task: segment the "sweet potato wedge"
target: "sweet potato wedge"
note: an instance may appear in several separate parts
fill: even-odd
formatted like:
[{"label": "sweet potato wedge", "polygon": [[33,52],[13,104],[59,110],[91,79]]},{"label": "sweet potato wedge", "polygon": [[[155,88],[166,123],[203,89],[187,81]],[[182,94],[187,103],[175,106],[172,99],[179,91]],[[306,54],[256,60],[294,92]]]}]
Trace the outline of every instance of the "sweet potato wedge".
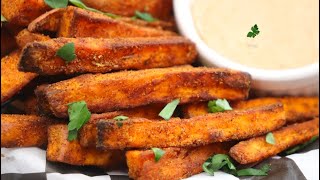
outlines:
[{"label": "sweet potato wedge", "polygon": [[81,147],[78,141],[79,140],[67,141],[68,134],[68,130],[67,125],[59,124],[55,125],[49,126],[48,131],[48,140],[47,155],[47,159],[50,161],[66,163],[68,164],[82,166],[88,165],[95,166],[100,166],[108,168],[114,167],[124,162],[124,153],[120,151],[100,151],[94,148],[89,148]]},{"label": "sweet potato wedge", "polygon": [[172,36],[177,34],[170,31],[165,31],[152,28],[144,27],[135,25],[121,21],[116,18],[114,19],[105,15],[98,13],[93,12],[70,6],[64,11],[63,17],[62,17],[57,37],[76,37],[74,38],[83,37],[108,38],[123,37],[149,37]]},{"label": "sweet potato wedge", "polygon": [[51,8],[45,4],[44,0],[1,0],[1,14],[11,23],[16,24],[22,26],[26,26],[33,20]]},{"label": "sweet potato wedge", "polygon": [[[286,120],[288,124],[311,119],[314,117],[319,116],[319,101],[318,97],[285,97],[281,98],[271,97],[267,97],[265,98],[261,98],[253,99],[246,101],[231,102],[231,106],[235,109],[246,109],[280,102],[284,105],[284,108],[286,116]],[[207,103],[197,103],[193,104],[184,105],[182,108],[184,118],[190,118],[196,116],[203,115],[208,113],[207,107]]]},{"label": "sweet potato wedge", "polygon": [[8,32],[9,31],[5,28],[1,27],[1,58],[13,51],[17,46],[16,42],[14,40],[14,36]]},{"label": "sweet potato wedge", "polygon": [[[182,37],[173,36],[169,37],[129,38],[105,39],[85,38],[58,38],[43,42],[37,42],[29,44],[23,49],[20,61],[19,68],[20,70],[30,72],[35,72],[42,75],[51,75],[89,73],[104,73],[116,70],[137,69],[145,69],[163,67],[169,67],[179,65],[190,64],[194,61],[197,54],[194,43]],[[72,62],[67,63],[61,58],[56,55],[57,50],[65,44],[73,42],[75,46],[75,53],[77,57]]]},{"label": "sweet potato wedge", "polygon": [[1,104],[5,102],[11,98],[12,96],[16,94],[26,85],[33,79],[37,76],[37,74],[28,72],[20,72],[18,69],[18,65],[20,53],[20,51],[16,50],[11,53],[7,56],[3,57],[1,60]]},{"label": "sweet potato wedge", "polygon": [[30,32],[26,29],[25,29],[21,31],[20,31],[15,38],[16,40],[17,45],[22,49],[27,43],[37,42],[38,41],[45,41],[50,39],[50,37],[48,36],[36,33],[32,33]]},{"label": "sweet potato wedge", "polygon": [[207,159],[215,154],[227,154],[229,149],[231,147],[229,143],[215,143],[209,145],[190,148],[164,148],[165,153],[158,162],[155,162],[154,154],[152,150],[137,150],[127,151],[126,154],[127,163],[129,170],[129,177],[136,180],[177,180],[181,179],[186,178],[199,173],[203,171],[202,165]]},{"label": "sweet potato wedge", "polygon": [[1,114],[1,147],[5,147],[9,148],[14,147],[40,147],[46,144],[48,139],[47,132],[47,127],[55,122],[51,118],[42,117],[34,115],[28,115],[6,114]]},{"label": "sweet potato wedge", "polygon": [[120,17],[116,19],[119,20],[123,22],[135,25],[146,27],[155,28],[161,30],[167,30],[176,32],[177,30],[177,29],[173,21],[163,21],[159,20],[151,22],[146,21],[138,19],[135,19],[127,17]]},{"label": "sweet potato wedge", "polygon": [[160,105],[147,105],[149,106],[144,106],[125,110],[119,111],[110,112],[101,114],[94,114],[92,115],[90,120],[81,128],[78,134],[80,144],[84,147],[95,147],[96,145],[97,133],[97,127],[96,125],[99,120],[104,119],[109,120],[107,119],[112,119],[117,116],[123,115],[131,118],[134,117],[141,117],[151,119],[161,119],[158,115],[164,106]]},{"label": "sweet potato wedge", "polygon": [[141,106],[151,104],[165,104],[179,97],[181,104],[191,102],[204,101],[216,98],[227,98],[233,100],[245,99],[248,94],[251,79],[249,74],[231,70],[215,68],[211,68],[201,67],[197,68],[183,67],[174,67],[170,68],[163,68],[134,71],[127,71],[108,74],[89,74],[78,76],[74,78],[48,85],[38,87],[35,91],[41,111],[45,113],[53,114],[57,117],[67,117],[67,103],[83,100],[86,101],[89,110],[94,113],[99,113]]},{"label": "sweet potato wedge", "polygon": [[146,12],[152,15],[153,17],[161,19],[167,20],[171,17],[173,10],[172,0],[132,0],[128,1],[118,0],[83,0],[84,3],[88,6],[99,10],[104,12],[108,12],[124,16],[134,16],[136,11]]},{"label": "sweet potato wedge", "polygon": [[43,14],[34,20],[29,24],[27,28],[29,32],[37,33],[48,32],[57,32],[59,29],[60,24],[64,11],[65,13],[65,8],[60,8],[58,9],[53,9]]},{"label": "sweet potato wedge", "polygon": [[237,144],[231,148],[229,153],[231,157],[241,164],[246,164],[260,161],[273,156],[289,148],[302,143],[306,142],[316,135],[319,135],[319,118],[315,118],[312,120],[287,126],[280,129],[272,132],[275,139],[275,145],[269,144],[265,141],[265,136],[255,137],[246,141],[242,141]]},{"label": "sweet potato wedge", "polygon": [[104,149],[121,149],[140,148],[163,147],[184,147],[205,145],[210,143],[244,139],[260,135],[279,128],[285,124],[284,113],[282,104],[279,103],[268,106],[240,111],[230,111],[221,113],[217,113],[199,116],[189,119],[172,118],[167,121],[153,121],[141,118],[134,118],[127,121],[123,121],[123,125],[119,128],[115,121],[101,121],[97,122],[98,132],[97,148]]}]

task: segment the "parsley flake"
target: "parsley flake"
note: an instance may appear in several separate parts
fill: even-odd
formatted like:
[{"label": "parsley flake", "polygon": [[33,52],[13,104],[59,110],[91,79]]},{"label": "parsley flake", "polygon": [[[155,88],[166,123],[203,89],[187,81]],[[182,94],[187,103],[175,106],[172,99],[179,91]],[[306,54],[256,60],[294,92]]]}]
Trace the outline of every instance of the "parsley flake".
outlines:
[{"label": "parsley flake", "polygon": [[135,16],[131,17],[134,19],[138,18],[148,22],[153,22],[157,20],[157,19],[152,16],[152,15],[148,13],[144,13],[139,11],[135,11]]},{"label": "parsley flake", "polygon": [[122,127],[123,123],[121,122],[127,119],[129,118],[126,116],[119,115],[121,116],[117,116],[113,118],[113,119],[117,121],[116,123],[118,127]]},{"label": "parsley flake", "polygon": [[177,106],[180,102],[180,99],[176,99],[174,100],[169,103],[163,108],[159,114],[159,116],[165,119],[165,120],[169,120],[173,114]]},{"label": "parsley flake", "polygon": [[106,13],[93,8],[91,8],[87,6],[80,0],[69,0],[70,3],[80,8],[94,12],[101,13],[108,16],[112,18],[116,18],[120,16],[110,13]]},{"label": "parsley flake", "polygon": [[232,110],[232,109],[227,100],[225,99],[216,99],[218,100],[209,101],[208,104],[208,109],[210,113],[222,112],[228,110]]},{"label": "parsley flake", "polygon": [[60,57],[68,63],[72,61],[76,58],[75,49],[74,43],[72,41],[71,43],[67,43],[59,49],[58,50],[56,53],[56,55]]},{"label": "parsley flake", "polygon": [[1,13],[1,22],[6,22],[7,20]]},{"label": "parsley flake", "polygon": [[247,37],[256,38],[254,37],[260,33],[260,32],[258,27],[256,23],[255,25],[251,27],[251,31],[248,32]]},{"label": "parsley flake", "polygon": [[68,0],[45,0],[44,2],[50,7],[55,9],[56,8],[62,8],[67,7],[68,3]]},{"label": "parsley flake", "polygon": [[85,101],[78,101],[80,102],[76,102],[70,103],[68,105],[68,112],[69,116],[68,131],[69,131],[68,136],[68,140],[71,141],[77,138],[77,133],[82,126],[86,123],[87,123],[91,116],[91,112],[88,110],[87,105]]},{"label": "parsley flake", "polygon": [[275,139],[272,133],[270,131],[266,136],[266,142],[273,145],[275,144]]},{"label": "parsley flake", "polygon": [[312,143],[316,141],[319,137],[320,136],[315,136],[313,137],[308,141],[304,143],[294,147],[286,151],[285,152],[286,155],[289,155],[294,153],[303,149]]},{"label": "parsley flake", "polygon": [[151,148],[155,156],[155,160],[157,163],[160,159],[165,153],[166,152],[159,148]]},{"label": "parsley flake", "polygon": [[228,155],[222,154],[216,154],[208,159],[202,166],[203,170],[210,175],[214,175],[215,172],[219,170],[221,170],[227,173],[237,176],[266,176],[268,171],[270,170],[270,165],[265,165],[260,169],[249,168],[245,169],[237,170],[237,169],[234,165],[231,159]]}]

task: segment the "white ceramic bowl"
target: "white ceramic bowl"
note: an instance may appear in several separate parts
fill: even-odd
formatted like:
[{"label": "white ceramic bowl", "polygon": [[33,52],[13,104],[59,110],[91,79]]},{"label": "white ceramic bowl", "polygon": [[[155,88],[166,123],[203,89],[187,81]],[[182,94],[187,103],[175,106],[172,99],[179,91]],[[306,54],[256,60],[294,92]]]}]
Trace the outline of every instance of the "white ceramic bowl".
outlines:
[{"label": "white ceramic bowl", "polygon": [[319,95],[319,62],[298,68],[285,70],[268,70],[249,67],[242,65],[222,56],[217,52],[209,48],[197,33],[193,20],[191,10],[191,6],[194,0],[173,0],[174,6],[175,19],[180,33],[193,41],[196,45],[201,63],[206,66],[221,67],[230,68],[250,73],[253,79],[252,88],[255,89],[258,94],[266,95]]}]

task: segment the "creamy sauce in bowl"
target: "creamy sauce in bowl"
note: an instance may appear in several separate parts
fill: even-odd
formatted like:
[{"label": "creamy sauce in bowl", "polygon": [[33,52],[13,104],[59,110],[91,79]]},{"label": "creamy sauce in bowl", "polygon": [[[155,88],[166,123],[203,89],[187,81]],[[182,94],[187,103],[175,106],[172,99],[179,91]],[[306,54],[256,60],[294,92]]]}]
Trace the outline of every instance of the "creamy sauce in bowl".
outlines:
[{"label": "creamy sauce in bowl", "polygon": [[[195,26],[202,40],[212,49],[221,55],[231,60],[250,67],[265,69],[285,69],[296,68],[315,63],[319,61],[319,0],[222,0],[194,0],[192,6],[192,14]],[[247,37],[247,33],[254,24],[258,25],[260,33],[254,38]]]}]

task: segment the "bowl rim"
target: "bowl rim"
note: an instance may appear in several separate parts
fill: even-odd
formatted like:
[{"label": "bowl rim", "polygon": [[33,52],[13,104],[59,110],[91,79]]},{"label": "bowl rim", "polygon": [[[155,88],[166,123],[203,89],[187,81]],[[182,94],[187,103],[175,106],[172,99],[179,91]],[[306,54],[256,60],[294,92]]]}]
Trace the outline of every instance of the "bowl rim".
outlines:
[{"label": "bowl rim", "polygon": [[201,59],[201,57],[208,61],[206,64],[215,65],[213,66],[228,68],[246,72],[250,74],[254,80],[271,81],[275,82],[290,81],[303,80],[301,79],[311,78],[319,75],[319,59],[317,62],[300,67],[296,68],[287,69],[281,70],[263,69],[251,67],[246,66],[231,60],[223,56],[214,50],[208,47],[198,34],[196,28],[194,24],[192,15],[191,10],[191,5],[196,0],[174,0],[173,3],[175,18],[179,32],[191,40],[195,43]]}]

